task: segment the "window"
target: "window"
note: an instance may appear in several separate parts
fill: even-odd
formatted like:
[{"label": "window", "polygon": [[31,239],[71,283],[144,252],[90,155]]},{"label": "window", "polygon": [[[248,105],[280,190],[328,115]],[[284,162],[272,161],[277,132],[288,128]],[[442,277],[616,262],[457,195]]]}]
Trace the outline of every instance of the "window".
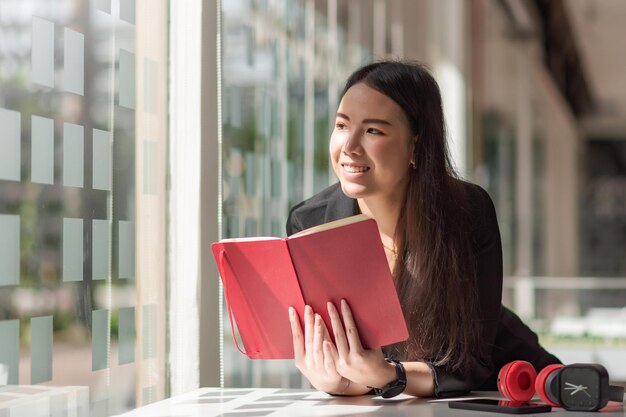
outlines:
[{"label": "window", "polygon": [[[283,236],[289,208],[337,181],[329,165],[328,144],[340,92],[347,75],[359,65],[372,60],[372,45],[375,35],[385,37],[385,31],[371,32],[373,1],[318,2],[309,0],[252,2],[235,0],[222,3],[223,19],[223,198],[223,237],[232,237],[268,235]],[[224,370],[225,386],[301,386],[303,382],[291,361],[251,361],[235,349],[227,313],[224,313]],[[378,1],[378,10],[387,8],[386,2]]]},{"label": "window", "polygon": [[0,0],[0,203],[0,384],[81,386],[88,388],[91,414],[105,417],[166,396],[166,239],[165,184],[167,124],[167,1],[150,2],[148,7],[135,0],[58,1]]}]

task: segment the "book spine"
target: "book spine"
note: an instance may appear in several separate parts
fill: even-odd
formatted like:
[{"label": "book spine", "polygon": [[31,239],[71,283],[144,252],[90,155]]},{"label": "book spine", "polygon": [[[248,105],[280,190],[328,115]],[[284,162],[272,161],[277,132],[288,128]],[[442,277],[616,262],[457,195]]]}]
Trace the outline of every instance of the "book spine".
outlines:
[{"label": "book spine", "polygon": [[[229,280],[224,279],[223,282],[224,293],[227,303],[228,316],[231,328],[233,341],[237,350],[241,353],[247,356],[252,357],[254,356],[254,353],[248,353],[242,349],[237,341],[233,315],[232,311],[231,306],[228,289],[226,283]],[[232,269],[228,261],[225,250],[221,249],[219,253],[219,261],[220,267],[222,274],[226,274],[227,264],[228,266],[229,272],[234,279],[235,275],[232,273]]]},{"label": "book spine", "polygon": [[[283,243],[288,254],[289,255],[291,272],[292,272],[292,276],[296,278],[295,281],[300,297],[303,302],[303,306],[307,305],[307,301],[304,297],[304,294],[301,287],[300,283],[300,279],[295,268],[294,262],[290,248],[289,243],[289,237],[283,239]],[[302,318],[304,314],[304,311],[297,311],[298,315]],[[292,306],[297,309],[297,306]]]}]

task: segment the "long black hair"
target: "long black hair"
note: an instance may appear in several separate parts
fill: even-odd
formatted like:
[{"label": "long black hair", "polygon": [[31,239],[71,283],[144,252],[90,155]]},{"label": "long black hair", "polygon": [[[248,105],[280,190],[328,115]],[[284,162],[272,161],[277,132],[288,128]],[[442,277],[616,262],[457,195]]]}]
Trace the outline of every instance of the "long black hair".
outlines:
[{"label": "long black hair", "polygon": [[394,267],[394,279],[410,334],[409,341],[386,349],[390,354],[404,360],[425,360],[437,365],[445,365],[454,370],[467,370],[480,337],[477,301],[476,266],[471,243],[469,209],[466,186],[457,176],[451,163],[447,146],[445,124],[440,91],[437,83],[426,67],[418,63],[402,61],[382,61],[363,66],[353,73],[346,82],[342,96],[354,84],[363,83],[395,101],[405,113],[414,145],[413,166],[407,166],[409,179],[394,238],[399,254]]}]

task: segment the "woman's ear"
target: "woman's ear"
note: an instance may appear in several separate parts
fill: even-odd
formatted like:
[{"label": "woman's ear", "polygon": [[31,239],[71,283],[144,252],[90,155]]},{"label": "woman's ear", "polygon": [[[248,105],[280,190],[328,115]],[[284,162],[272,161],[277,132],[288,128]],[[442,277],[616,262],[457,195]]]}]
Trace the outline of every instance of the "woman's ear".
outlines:
[{"label": "woman's ear", "polygon": [[411,156],[409,164],[410,165],[412,169],[416,169],[416,154],[415,156],[416,144],[418,137],[414,136],[411,140],[409,147],[409,151]]}]

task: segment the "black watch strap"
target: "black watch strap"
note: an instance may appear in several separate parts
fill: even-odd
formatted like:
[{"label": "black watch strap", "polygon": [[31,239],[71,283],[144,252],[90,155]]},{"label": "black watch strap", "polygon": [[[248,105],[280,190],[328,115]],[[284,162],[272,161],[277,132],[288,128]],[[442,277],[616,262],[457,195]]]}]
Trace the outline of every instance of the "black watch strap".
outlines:
[{"label": "black watch strap", "polygon": [[623,402],[624,398],[624,387],[610,385],[609,388],[609,399],[610,401]]},{"label": "black watch strap", "polygon": [[405,390],[407,381],[406,378],[406,372],[402,363],[394,359],[390,358],[384,358],[388,362],[394,364],[396,373],[396,379],[390,382],[381,388],[374,388],[374,393],[383,397],[384,398],[391,398],[396,396],[400,394]]}]

